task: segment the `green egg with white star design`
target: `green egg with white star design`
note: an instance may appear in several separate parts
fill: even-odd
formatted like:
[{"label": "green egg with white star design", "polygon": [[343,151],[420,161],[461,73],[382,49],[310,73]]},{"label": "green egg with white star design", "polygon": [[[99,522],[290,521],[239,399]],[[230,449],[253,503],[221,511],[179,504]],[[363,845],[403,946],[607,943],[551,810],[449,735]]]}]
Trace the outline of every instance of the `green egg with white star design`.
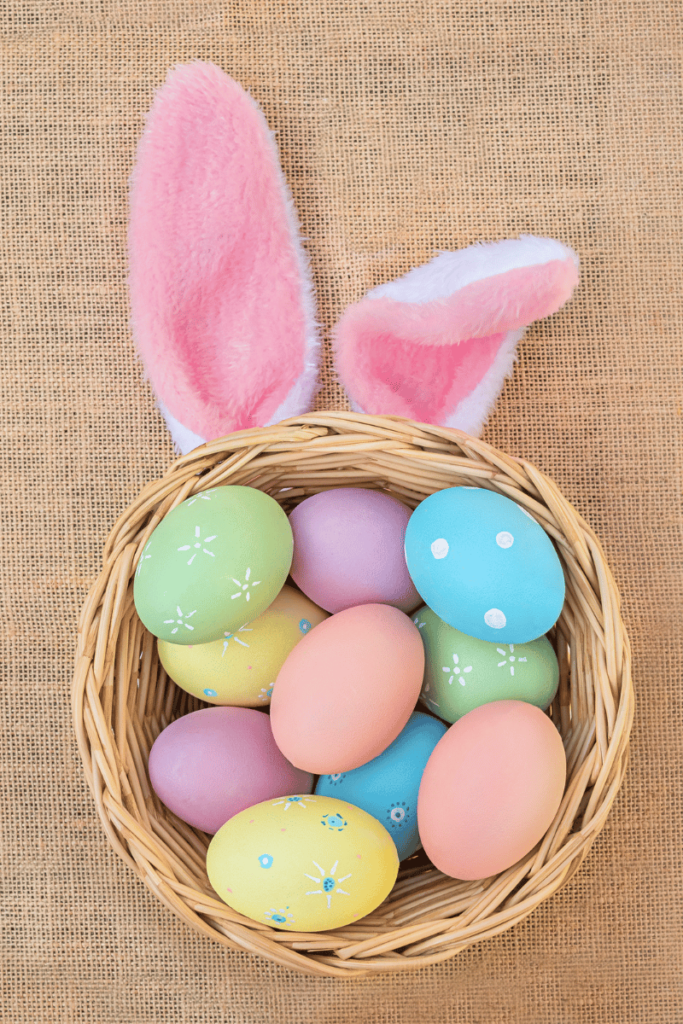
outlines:
[{"label": "green egg with white star design", "polygon": [[153,635],[174,644],[188,645],[208,643],[234,632],[263,613],[278,595],[288,575],[293,555],[293,535],[287,516],[275,500],[258,489],[242,486],[227,486],[213,488],[191,496],[163,518],[141,553],[134,580],[134,601],[140,620]]},{"label": "green egg with white star design", "polygon": [[521,644],[490,642],[466,635],[443,621],[428,606],[423,606],[412,617],[425,646],[425,674],[420,699],[434,714],[451,724],[479,706],[501,700],[521,700],[545,710],[553,700],[559,684],[559,667],[555,651],[546,636]]}]

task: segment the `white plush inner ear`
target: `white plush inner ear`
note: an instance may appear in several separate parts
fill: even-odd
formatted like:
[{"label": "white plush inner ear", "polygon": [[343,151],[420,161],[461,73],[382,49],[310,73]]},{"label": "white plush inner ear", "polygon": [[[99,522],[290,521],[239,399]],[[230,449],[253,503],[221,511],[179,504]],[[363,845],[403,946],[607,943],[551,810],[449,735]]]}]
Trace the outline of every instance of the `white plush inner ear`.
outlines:
[{"label": "white plush inner ear", "polygon": [[575,252],[560,242],[550,238],[524,235],[517,239],[507,239],[492,243],[477,243],[464,249],[439,254],[428,263],[416,268],[399,278],[381,285],[368,292],[366,298],[388,298],[398,302],[422,304],[449,297],[459,290],[473,283],[518,269],[543,265],[555,260],[570,260],[578,271],[579,261]]}]

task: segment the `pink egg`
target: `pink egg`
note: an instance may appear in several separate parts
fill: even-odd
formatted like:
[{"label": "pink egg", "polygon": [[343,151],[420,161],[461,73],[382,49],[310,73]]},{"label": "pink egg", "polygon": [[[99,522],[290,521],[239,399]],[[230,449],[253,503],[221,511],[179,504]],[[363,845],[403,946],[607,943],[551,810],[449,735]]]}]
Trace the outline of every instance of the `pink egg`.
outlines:
[{"label": "pink egg", "polygon": [[152,785],[162,802],[182,820],[208,833],[215,833],[227,820],[240,811],[262,801],[291,793],[310,793],[313,785],[312,775],[292,767],[275,744],[268,716],[263,712],[247,708],[222,706],[199,710],[174,721],[160,733],[150,751],[149,772]]},{"label": "pink egg", "polygon": [[539,708],[522,701],[497,701],[472,710],[452,726],[434,749],[422,777],[418,799],[418,828],[424,849],[433,864],[445,874],[465,881],[485,878],[505,870],[526,855],[542,838],[553,820],[563,796],[566,773],[566,760],[561,737],[552,721]]},{"label": "pink egg", "polygon": [[316,774],[327,774],[352,770],[377,756],[391,744],[406,724],[419,696],[424,672],[424,648],[417,628],[404,613],[389,605],[370,604],[342,610],[318,625],[300,641],[287,658],[276,680],[272,696],[270,717],[275,740],[286,757],[298,767]]},{"label": "pink egg", "polygon": [[407,569],[404,552],[404,538],[411,511],[396,499],[385,493],[361,488],[341,488],[321,492],[306,499],[294,509],[289,518],[294,537],[294,552],[290,575],[303,592],[320,607],[332,612],[363,604],[385,603],[409,612],[421,602]]}]

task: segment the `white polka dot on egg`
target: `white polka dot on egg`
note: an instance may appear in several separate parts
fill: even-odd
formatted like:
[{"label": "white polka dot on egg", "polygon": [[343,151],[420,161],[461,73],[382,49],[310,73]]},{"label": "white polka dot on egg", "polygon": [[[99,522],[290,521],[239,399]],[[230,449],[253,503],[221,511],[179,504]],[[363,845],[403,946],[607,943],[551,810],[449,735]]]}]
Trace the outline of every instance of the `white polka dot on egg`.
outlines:
[{"label": "white polka dot on egg", "polygon": [[514,537],[509,531],[501,531],[496,536],[496,542],[499,547],[505,549],[510,548],[514,542]]},{"label": "white polka dot on egg", "polygon": [[449,549],[449,544],[445,538],[439,538],[431,543],[431,550],[432,554],[435,559],[443,559],[448,555]]},{"label": "white polka dot on egg", "polygon": [[485,623],[491,628],[498,629],[505,627],[507,620],[505,614],[500,609],[492,608],[485,613],[484,618]]}]

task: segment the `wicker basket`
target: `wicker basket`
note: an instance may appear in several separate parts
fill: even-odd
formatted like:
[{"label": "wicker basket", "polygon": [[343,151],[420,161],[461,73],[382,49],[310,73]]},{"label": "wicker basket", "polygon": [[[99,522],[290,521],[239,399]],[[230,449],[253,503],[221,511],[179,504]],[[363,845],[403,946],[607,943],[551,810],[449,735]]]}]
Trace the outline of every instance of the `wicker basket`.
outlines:
[{"label": "wicker basket", "polygon": [[[106,833],[113,847],[163,903],[189,924],[227,946],[253,952],[285,966],[319,975],[346,977],[372,972],[412,968],[445,960],[475,942],[498,934],[526,917],[575,873],[603,825],[624,776],[633,708],[629,645],[620,614],[618,592],[595,535],[548,478],[529,464],[459,432],[393,418],[328,412],[310,414],[272,427],[240,432],[206,445],[177,460],[162,479],[150,484],[118,520],[105,546],[102,572],[90,592],[80,616],[77,662],[73,688],[73,717],[84,768]],[[385,488],[413,508],[434,490],[463,483],[486,487],[513,498],[531,513],[554,540],[565,570],[567,584],[565,608],[551,635],[561,664],[560,688],[550,711],[563,736],[569,766],[563,803],[543,840],[527,857],[500,875],[473,884],[444,877],[420,853],[403,863],[393,892],[379,908],[359,922],[327,934],[278,931],[240,916],[216,898],[205,874],[205,852],[210,838],[183,823],[161,805],[150,787],[146,760],[155,737],[174,718],[204,705],[169,681],[158,660],[154,638],[143,628],[133,605],[133,574],[143,546],[162,517],[193,493],[224,483],[250,485],[268,492],[288,511],[307,495],[339,485]]]}]

